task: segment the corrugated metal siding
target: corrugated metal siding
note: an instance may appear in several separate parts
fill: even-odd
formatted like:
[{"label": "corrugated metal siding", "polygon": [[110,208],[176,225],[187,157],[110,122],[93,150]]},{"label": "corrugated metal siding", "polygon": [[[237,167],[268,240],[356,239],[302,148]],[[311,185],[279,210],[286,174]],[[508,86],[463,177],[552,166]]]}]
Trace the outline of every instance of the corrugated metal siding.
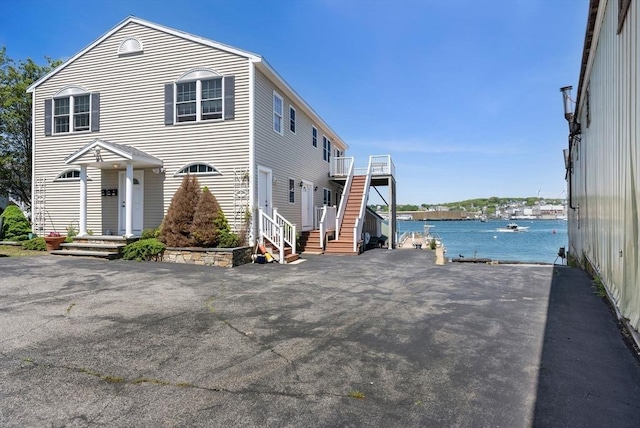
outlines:
[{"label": "corrugated metal siding", "polygon": [[[272,169],[274,183],[272,192],[273,198],[273,207],[277,208],[278,212],[301,229],[301,189],[299,184],[302,179],[311,182],[319,188],[314,193],[314,206],[320,206],[323,202],[322,187],[330,188],[334,193],[338,187],[329,181],[328,176],[330,164],[323,159],[322,135],[327,132],[317,123],[313,123],[311,119],[281,91],[276,91],[284,100],[283,113],[283,136],[273,131],[273,93],[275,86],[260,71],[256,69],[255,79],[255,163]],[[296,110],[296,133],[291,132],[289,126],[289,108],[291,104]],[[295,180],[295,204],[289,203],[289,189],[288,185],[290,176]],[[318,129],[318,147],[312,146],[312,125]],[[253,175],[255,184],[257,188],[257,168]]]},{"label": "corrugated metal siding", "polygon": [[[201,186],[208,186],[217,198],[228,218],[232,218],[233,208],[234,168],[246,168],[249,164],[248,158],[249,84],[247,59],[131,22],[115,33],[37,88],[35,94],[35,109],[36,117],[34,143],[36,176],[47,177],[47,192],[46,209],[56,223],[56,227],[78,221],[78,183],[52,183],[53,178],[68,167],[63,164],[64,158],[96,138],[133,146],[163,160],[166,172],[160,184],[149,170],[144,177],[152,179],[145,183],[145,228],[158,226],[162,217],[182,179],[173,175],[178,169],[191,162],[206,162],[215,166],[223,175],[199,178]],[[164,84],[172,82],[189,70],[197,67],[207,67],[225,75],[235,75],[235,119],[231,121],[188,124],[172,126],[164,126]],[[51,97],[65,85],[76,85],[101,94],[100,131],[44,137],[44,99]],[[101,173],[89,167],[88,172],[92,179],[88,187],[88,228],[97,233],[112,228],[111,222],[103,224],[101,209]],[[121,57],[117,55],[118,46],[126,37],[137,37],[144,46],[144,54]],[[162,207],[162,212],[147,212]],[[153,188],[162,189],[161,193],[154,192]]]},{"label": "corrugated metal siding", "polygon": [[[606,7],[597,41],[592,46],[593,65],[582,84],[590,93],[583,92],[577,114],[582,127],[581,140],[574,151],[573,202],[580,208],[570,212],[569,232],[570,250],[579,258],[586,257],[598,271],[622,313],[636,329],[640,329],[640,208],[640,110],[639,63],[640,39],[639,1],[632,1],[621,34],[616,34],[618,23],[618,1],[600,2],[600,7]],[[588,125],[587,113],[591,119]]]}]

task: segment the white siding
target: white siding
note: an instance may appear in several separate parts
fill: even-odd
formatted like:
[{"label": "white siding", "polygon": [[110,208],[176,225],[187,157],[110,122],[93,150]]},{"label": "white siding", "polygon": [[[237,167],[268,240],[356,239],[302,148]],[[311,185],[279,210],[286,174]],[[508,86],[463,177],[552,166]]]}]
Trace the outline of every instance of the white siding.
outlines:
[{"label": "white siding", "polygon": [[[58,230],[78,221],[79,183],[54,183],[53,179],[66,167],[63,162],[65,157],[97,138],[134,147],[162,160],[167,173],[158,177],[148,169],[145,174],[145,205],[144,228],[158,226],[162,217],[182,179],[173,175],[180,168],[190,162],[206,162],[215,166],[223,175],[199,178],[201,186],[210,186],[230,221],[233,213],[234,168],[248,168],[249,142],[248,59],[131,22],[107,38],[35,89],[35,128],[34,143],[36,176],[43,176],[47,178],[46,208]],[[235,119],[230,121],[185,124],[170,126],[164,125],[164,84],[173,82],[184,73],[195,67],[206,67],[225,75],[235,75]],[[44,137],[44,100],[68,85],[75,85],[101,94],[100,131]],[[102,203],[110,214],[114,211],[109,198],[101,198],[102,176],[110,188],[117,187],[117,177],[89,167],[88,172],[92,179],[88,187],[88,228],[98,233],[114,228],[113,218],[107,220],[102,212]],[[126,37],[136,37],[144,45],[144,53],[137,55],[118,57],[117,51],[120,44]],[[47,215],[47,231],[52,229]]]},{"label": "white siding", "polygon": [[[301,190],[299,186],[301,179],[311,182],[319,188],[314,193],[314,206],[322,206],[323,198],[322,190],[325,186],[335,192],[339,186],[329,181],[328,177],[330,164],[323,159],[322,135],[327,135],[335,146],[337,139],[329,130],[323,128],[320,123],[316,123],[283,91],[279,89],[260,71],[255,70],[255,164],[272,169],[273,175],[273,207],[277,208],[279,213],[296,225],[299,231],[301,224]],[[283,136],[273,131],[273,94],[274,90],[284,99]],[[289,130],[289,106],[296,108],[296,133]],[[295,203],[290,205],[288,181],[291,176],[295,181]],[[318,129],[318,147],[312,146],[312,125]],[[254,183],[257,187],[257,170],[253,172]]]},{"label": "white siding", "polygon": [[[636,329],[640,329],[640,140],[640,109],[639,65],[640,38],[639,1],[632,1],[621,34],[616,34],[618,22],[618,1],[600,2],[600,8],[606,7],[601,21],[596,22],[596,30],[601,23],[600,30],[593,42],[590,57],[592,64],[581,83],[582,91],[577,113],[581,128],[581,140],[573,151],[574,169],[572,192],[574,205],[580,208],[569,212],[569,230],[570,250],[579,260],[586,257],[599,273],[622,313]],[[587,120],[587,88],[589,92],[588,100],[590,124]]]}]

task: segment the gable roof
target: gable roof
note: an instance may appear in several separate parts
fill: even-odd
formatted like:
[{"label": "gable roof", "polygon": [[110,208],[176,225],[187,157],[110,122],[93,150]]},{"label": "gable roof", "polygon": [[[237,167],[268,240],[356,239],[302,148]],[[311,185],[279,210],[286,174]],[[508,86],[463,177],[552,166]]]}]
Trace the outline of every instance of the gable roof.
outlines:
[{"label": "gable roof", "polygon": [[[91,142],[67,157],[64,161],[67,164],[71,164],[86,154],[92,152],[96,152],[96,157],[99,157],[99,149],[103,148],[110,151],[125,160],[133,161],[151,165],[157,165],[161,166],[164,163],[159,159],[149,154],[130,146],[111,142],[104,140],[96,139]],[[96,163],[100,163],[102,160],[96,159]]]},{"label": "gable roof", "polygon": [[227,52],[246,58],[264,73],[272,82],[278,86],[305,111],[314,120],[330,132],[345,149],[349,147],[338,135],[304,100],[271,66],[263,57],[257,54],[227,45],[208,39],[132,16],[128,17],[62,64],[47,74],[43,76],[27,88],[27,93],[33,93],[37,87],[57,74],[97,45],[130,23],[134,23],[164,32],[191,41]]}]

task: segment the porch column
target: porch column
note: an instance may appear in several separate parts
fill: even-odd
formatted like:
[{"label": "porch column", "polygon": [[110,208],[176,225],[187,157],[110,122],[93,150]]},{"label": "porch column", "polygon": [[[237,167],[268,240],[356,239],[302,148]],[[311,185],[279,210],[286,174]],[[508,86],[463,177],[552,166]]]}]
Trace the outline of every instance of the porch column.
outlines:
[{"label": "porch column", "polygon": [[87,236],[87,165],[80,165],[80,187],[79,216],[79,236]]},{"label": "porch column", "polygon": [[125,202],[125,237],[133,237],[133,205],[132,201],[133,195],[133,163],[126,163],[126,179]]}]

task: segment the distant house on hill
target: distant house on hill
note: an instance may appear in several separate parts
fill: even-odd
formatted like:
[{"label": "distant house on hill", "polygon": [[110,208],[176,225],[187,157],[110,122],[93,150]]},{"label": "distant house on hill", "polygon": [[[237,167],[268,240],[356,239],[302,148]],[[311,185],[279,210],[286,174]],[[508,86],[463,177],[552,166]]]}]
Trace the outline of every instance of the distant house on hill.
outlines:
[{"label": "distant house on hill", "polygon": [[637,331],[640,327],[640,66],[640,1],[626,0],[609,1],[591,0],[574,112],[570,102],[569,92],[571,87],[562,88],[565,96],[565,114],[570,126],[569,145],[565,152],[566,175],[568,188],[568,210],[569,256],[579,262],[587,262],[585,267],[599,276],[620,313]]}]

